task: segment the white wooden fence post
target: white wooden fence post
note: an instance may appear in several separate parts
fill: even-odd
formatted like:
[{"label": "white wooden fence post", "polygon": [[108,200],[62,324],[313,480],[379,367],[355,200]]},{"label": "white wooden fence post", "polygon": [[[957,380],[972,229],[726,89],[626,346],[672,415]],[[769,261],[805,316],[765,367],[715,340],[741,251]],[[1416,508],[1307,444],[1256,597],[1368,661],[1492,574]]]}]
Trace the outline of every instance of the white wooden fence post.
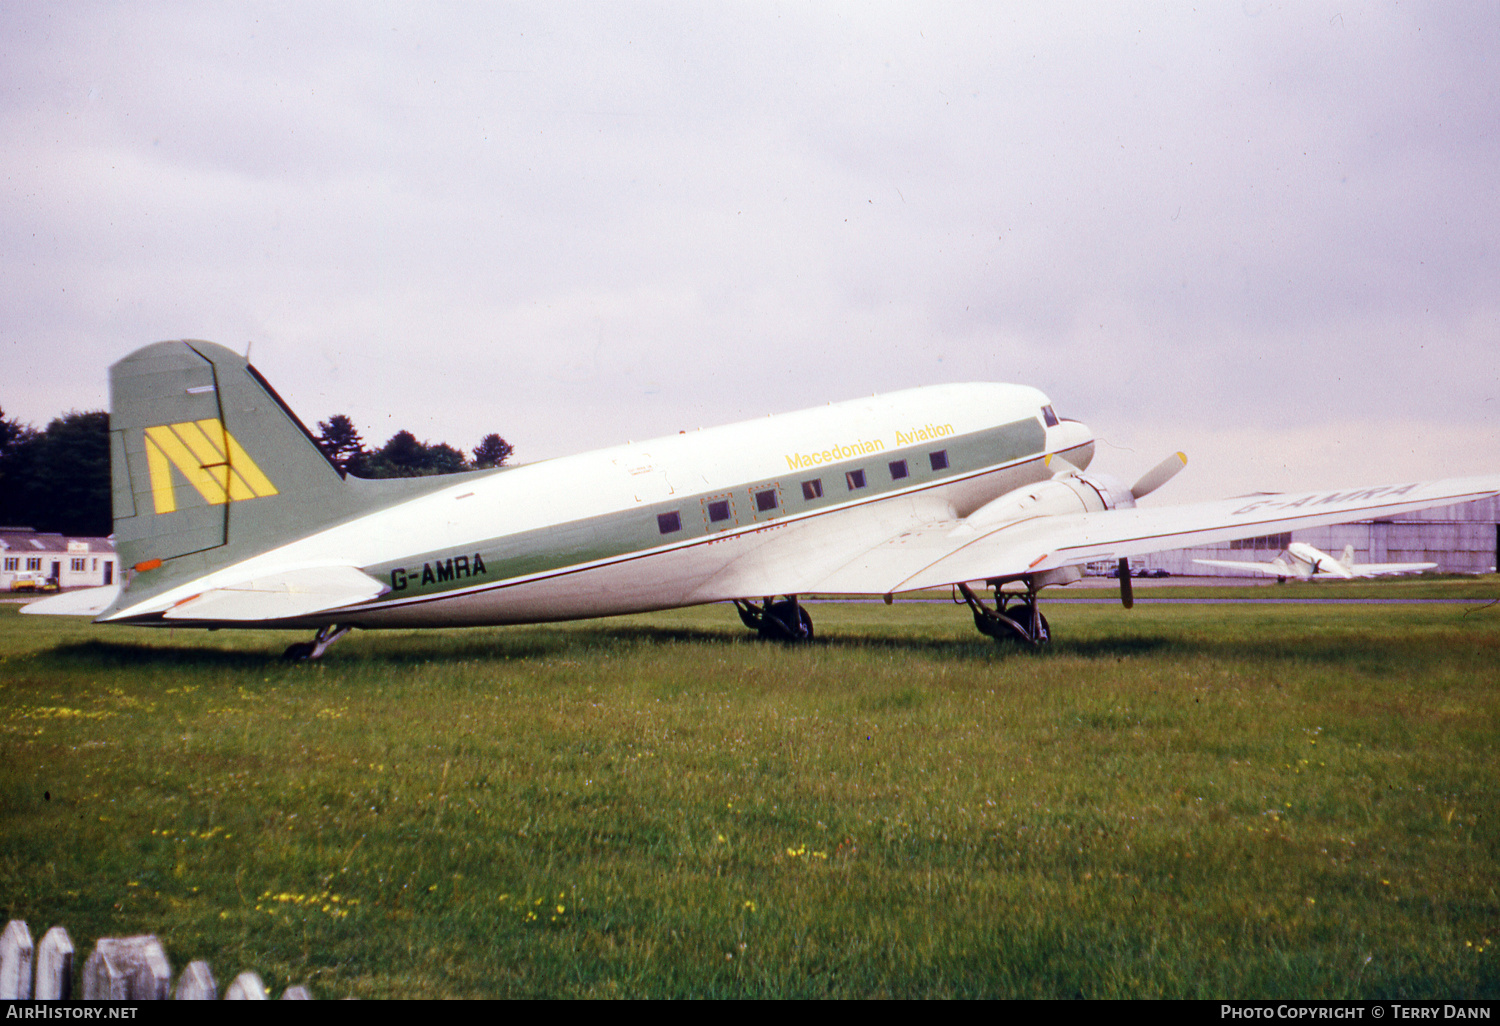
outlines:
[{"label": "white wooden fence post", "polygon": [[[163,946],[154,934],[120,938],[101,938],[84,965],[81,981],[83,1000],[162,1000],[169,995],[172,971]],[[0,934],[0,1000],[28,1000],[34,996],[36,1000],[68,1000],[72,995],[72,975],[75,950],[68,932],[61,926],[52,927],[36,947],[25,922],[13,919]],[[200,960],[189,963],[179,980],[175,996],[179,1000],[215,1000],[218,986],[207,962]],[[224,995],[224,1000],[267,1000],[269,996],[260,976],[251,970],[238,975]],[[306,986],[290,986],[282,993],[282,1000],[312,1000],[312,995]]]},{"label": "white wooden fence post", "polygon": [[216,981],[207,962],[202,960],[196,960],[188,965],[180,977],[175,994],[176,1000],[216,1000],[218,996]]},{"label": "white wooden fence post", "polygon": [[66,930],[60,926],[53,926],[37,946],[35,1000],[66,1000],[71,997],[74,954],[74,946]]},{"label": "white wooden fence post", "polygon": [[31,935],[26,923],[21,920],[11,920],[0,935],[0,1000],[25,1000],[31,998],[34,951]]},{"label": "white wooden fence post", "polygon": [[153,934],[121,938],[101,938],[85,965],[83,977],[83,1000],[163,1000],[169,992],[171,969],[160,941]]},{"label": "white wooden fence post", "polygon": [[252,971],[246,971],[238,975],[227,990],[224,1000],[269,1000],[263,983],[258,974]]}]

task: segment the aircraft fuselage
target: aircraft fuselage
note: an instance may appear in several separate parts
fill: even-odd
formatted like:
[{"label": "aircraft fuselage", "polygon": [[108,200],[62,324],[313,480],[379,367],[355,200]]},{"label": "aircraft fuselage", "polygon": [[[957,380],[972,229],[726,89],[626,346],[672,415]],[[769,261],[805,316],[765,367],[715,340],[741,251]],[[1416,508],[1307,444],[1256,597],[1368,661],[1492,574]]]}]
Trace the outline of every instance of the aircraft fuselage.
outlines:
[{"label": "aircraft fuselage", "polygon": [[[746,579],[762,579],[777,560],[793,560],[800,569],[826,558],[830,572],[851,557],[837,545],[817,542],[847,531],[862,538],[888,521],[892,535],[917,519],[961,518],[1000,495],[1051,476],[1042,457],[1055,452],[1081,468],[1093,457],[1089,430],[1075,421],[1057,421],[1043,392],[1022,385],[962,384],[919,388],[600,450],[460,479],[445,488],[287,543],[108,616],[110,620],[144,622],[220,582],[330,563],[355,566],[390,588],[362,606],[339,610],[337,623],[366,627],[514,624],[600,616],[714,602],[743,596]],[[320,625],[336,619],[326,615],[281,620],[281,627]]]}]

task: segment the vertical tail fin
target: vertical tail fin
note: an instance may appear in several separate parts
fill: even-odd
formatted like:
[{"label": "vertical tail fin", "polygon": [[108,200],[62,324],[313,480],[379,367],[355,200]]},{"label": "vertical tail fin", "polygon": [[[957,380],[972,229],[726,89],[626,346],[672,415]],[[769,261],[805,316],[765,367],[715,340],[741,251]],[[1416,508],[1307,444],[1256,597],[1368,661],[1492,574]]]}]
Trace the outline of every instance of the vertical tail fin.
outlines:
[{"label": "vertical tail fin", "polygon": [[169,341],[146,346],[115,364],[110,370],[111,404],[110,432],[114,530],[131,604],[162,590],[391,501],[393,489],[357,486],[383,483],[347,481],[322,452],[307,429],[244,358],[221,346],[199,341]]}]

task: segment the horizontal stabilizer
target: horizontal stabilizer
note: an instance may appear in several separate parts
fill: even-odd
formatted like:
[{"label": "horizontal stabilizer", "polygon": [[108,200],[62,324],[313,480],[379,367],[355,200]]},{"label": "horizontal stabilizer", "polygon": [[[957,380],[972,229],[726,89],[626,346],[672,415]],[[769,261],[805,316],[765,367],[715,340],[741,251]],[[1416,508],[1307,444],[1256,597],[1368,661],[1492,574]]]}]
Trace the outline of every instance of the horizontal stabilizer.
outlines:
[{"label": "horizontal stabilizer", "polygon": [[104,586],[61,593],[23,606],[21,612],[27,614],[92,616],[98,616],[115,601],[121,590],[119,585]]},{"label": "horizontal stabilizer", "polygon": [[307,568],[282,572],[212,589],[178,603],[162,614],[169,620],[214,621],[257,621],[296,618],[372,600],[387,591],[388,587],[353,566]]}]

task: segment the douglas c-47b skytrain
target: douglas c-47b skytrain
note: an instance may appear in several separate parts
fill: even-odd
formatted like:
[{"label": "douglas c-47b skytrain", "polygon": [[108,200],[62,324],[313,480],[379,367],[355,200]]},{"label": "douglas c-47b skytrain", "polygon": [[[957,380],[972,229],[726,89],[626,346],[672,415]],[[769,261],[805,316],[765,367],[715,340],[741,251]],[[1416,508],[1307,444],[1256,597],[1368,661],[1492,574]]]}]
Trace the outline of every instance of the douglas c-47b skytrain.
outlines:
[{"label": "douglas c-47b skytrain", "polygon": [[[148,345],[111,367],[111,445],[115,540],[126,574],[121,586],[65,594],[26,606],[25,612],[88,614],[107,624],[315,629],[316,637],[288,648],[290,658],[315,658],[350,628],[522,624],[733,601],[744,623],[765,637],[810,639],[813,623],[797,596],[820,592],[889,596],[919,589],[957,587],[986,635],[1036,646],[1050,639],[1037,599],[1040,588],[1077,581],[1085,563],[1469,501],[1500,491],[1500,475],[1140,509],[1134,504],[1182,468],[1186,457],[1173,454],[1130,487],[1089,470],[1095,443],[1084,424],[1056,416],[1045,394],[1026,386],[982,383],[925,387],[510,468],[438,477],[374,481],[342,476],[259,373],[231,350],[198,340]],[[1129,575],[1121,575],[1122,597],[1129,606]]]}]

